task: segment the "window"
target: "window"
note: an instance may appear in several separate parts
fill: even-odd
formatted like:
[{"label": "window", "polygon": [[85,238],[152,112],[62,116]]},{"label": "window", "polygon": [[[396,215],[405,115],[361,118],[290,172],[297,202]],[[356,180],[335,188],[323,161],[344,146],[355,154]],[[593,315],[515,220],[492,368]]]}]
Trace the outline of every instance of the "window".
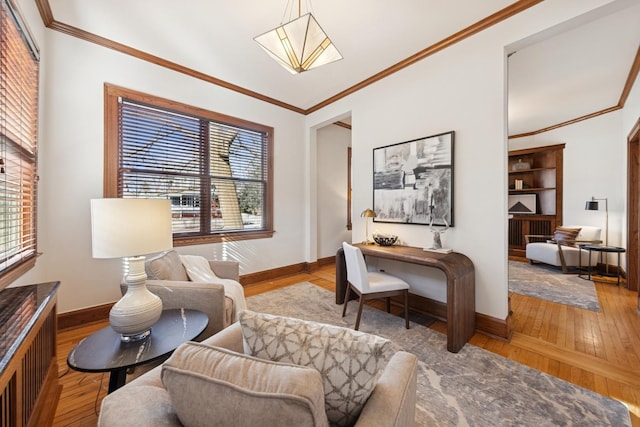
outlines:
[{"label": "window", "polygon": [[5,287],[34,265],[37,251],[36,226],[37,146],[38,92],[39,61],[38,51],[12,1],[1,0],[0,21],[0,289]]},{"label": "window", "polygon": [[106,116],[105,197],[144,198],[161,198],[171,200],[173,220],[174,245],[180,245],[272,237],[272,128],[110,85],[105,85],[107,108]]}]

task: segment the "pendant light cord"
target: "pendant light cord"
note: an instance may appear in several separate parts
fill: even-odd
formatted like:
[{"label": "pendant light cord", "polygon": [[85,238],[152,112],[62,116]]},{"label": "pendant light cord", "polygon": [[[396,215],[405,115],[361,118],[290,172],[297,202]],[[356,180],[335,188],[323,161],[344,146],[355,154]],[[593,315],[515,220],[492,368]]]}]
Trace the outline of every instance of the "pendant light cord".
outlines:
[{"label": "pendant light cord", "polygon": [[[291,0],[288,0],[281,20],[281,24],[292,21],[294,19],[293,17],[294,9],[295,5],[293,4]],[[313,14],[312,3],[311,5],[311,0],[306,1],[307,12]],[[297,19],[302,15],[301,10],[301,0],[298,0],[298,10]],[[285,21],[285,18],[287,15],[288,12],[288,19]]]}]

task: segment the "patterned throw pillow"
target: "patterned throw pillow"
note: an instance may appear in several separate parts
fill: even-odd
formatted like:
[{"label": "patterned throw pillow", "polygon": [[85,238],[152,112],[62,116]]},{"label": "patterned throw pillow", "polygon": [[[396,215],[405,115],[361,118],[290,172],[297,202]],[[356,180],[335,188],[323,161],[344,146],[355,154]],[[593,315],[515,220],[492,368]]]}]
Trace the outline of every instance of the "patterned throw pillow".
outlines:
[{"label": "patterned throw pillow", "polygon": [[313,367],[321,373],[324,385],[325,409],[331,426],[342,426],[353,425],[374,388],[378,379],[392,354],[391,342],[383,338],[345,328],[297,319],[253,312],[245,310],[240,313],[239,318],[242,329],[245,354],[274,361]]},{"label": "patterned throw pillow", "polygon": [[554,234],[554,241],[563,243],[567,242],[568,246],[575,246],[575,243],[569,243],[575,241],[581,229],[580,228],[576,228],[556,227]]}]

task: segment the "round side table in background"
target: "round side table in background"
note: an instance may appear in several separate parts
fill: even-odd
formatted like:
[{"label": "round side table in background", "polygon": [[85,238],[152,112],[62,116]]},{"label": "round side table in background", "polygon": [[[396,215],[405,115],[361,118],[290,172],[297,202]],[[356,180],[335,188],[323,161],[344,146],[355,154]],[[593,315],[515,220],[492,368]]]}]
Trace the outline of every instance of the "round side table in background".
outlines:
[{"label": "round side table in background", "polygon": [[163,310],[160,320],[151,327],[151,336],[138,341],[126,343],[121,341],[120,334],[108,326],[94,333],[80,341],[68,355],[67,362],[72,369],[84,372],[110,372],[108,393],[114,391],[125,384],[127,369],[136,366],[151,362],[169,354],[181,344],[198,336],[206,327],[208,323],[208,318],[206,314],[197,310],[183,309]]},{"label": "round side table in background", "polygon": [[[589,254],[588,259],[588,279],[591,280],[592,273],[591,260],[591,255],[592,251],[603,253],[617,253],[617,285],[620,286],[620,270],[621,254],[627,251],[623,248],[614,246],[609,246],[593,244],[587,244],[585,245],[579,245],[580,250],[588,250]],[[579,263],[579,271],[581,268],[581,263]],[[579,256],[579,261],[581,261],[581,256]]]}]

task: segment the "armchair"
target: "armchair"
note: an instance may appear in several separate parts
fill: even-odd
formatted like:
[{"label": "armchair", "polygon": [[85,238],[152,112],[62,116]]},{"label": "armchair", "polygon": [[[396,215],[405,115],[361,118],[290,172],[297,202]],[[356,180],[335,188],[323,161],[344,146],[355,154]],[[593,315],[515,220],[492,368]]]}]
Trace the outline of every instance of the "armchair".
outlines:
[{"label": "armchair", "polygon": [[[274,425],[318,426],[327,425],[326,418],[315,423],[309,420],[292,422],[293,414],[312,412],[309,408],[323,407],[322,399],[312,399],[308,396],[317,393],[324,394],[322,383],[306,377],[300,382],[294,372],[268,371],[253,380],[252,387],[245,384],[240,385],[240,378],[254,378],[251,373],[255,367],[238,360],[240,356],[230,359],[231,353],[244,354],[243,334],[240,322],[236,323],[202,342],[201,347],[209,346],[217,351],[203,364],[193,352],[181,359],[185,362],[179,366],[180,374],[194,381],[191,385],[166,381],[167,368],[176,374],[177,362],[171,359],[105,397],[102,402],[98,423],[99,427],[183,426],[177,414],[186,412],[190,420],[197,418],[193,425],[219,425],[223,426]],[[414,426],[418,363],[415,356],[402,350],[393,354],[379,377],[354,426],[372,426],[409,427]],[[303,401],[293,394],[290,387],[284,388],[285,380],[298,381],[307,396]],[[200,371],[199,364],[211,375],[211,366],[220,365],[222,372],[214,379],[204,382],[205,375]],[[277,390],[261,391],[247,390],[254,387],[262,387],[265,383],[278,384]],[[202,387],[218,387],[226,392],[209,393]],[[170,398],[172,388],[181,398],[179,402]],[[189,343],[177,348],[179,358]],[[277,406],[278,402],[291,401],[293,403]],[[276,362],[284,369],[292,365]],[[184,404],[191,406],[185,409]]]},{"label": "armchair", "polygon": [[[232,321],[233,300],[225,296],[224,286],[220,284],[196,282],[191,282],[177,252],[170,250],[145,262],[145,268],[148,278],[146,285],[149,290],[161,298],[163,305],[163,309],[182,308],[194,309],[204,312],[209,318],[208,326],[196,340],[200,341],[207,338],[230,325]],[[239,264],[235,261],[210,261],[209,264],[212,270],[219,278],[239,281]],[[126,284],[121,284],[121,292],[126,293]]]},{"label": "armchair", "polygon": [[[563,273],[571,273],[570,269],[578,267],[580,265],[587,267],[590,262],[588,253],[579,249],[579,244],[598,244],[603,242],[600,239],[601,228],[589,226],[564,226],[562,227],[557,227],[553,235],[525,235],[526,247],[526,257],[530,263],[538,262],[562,268]],[[595,259],[590,261],[592,266],[597,265],[597,260]]]}]

